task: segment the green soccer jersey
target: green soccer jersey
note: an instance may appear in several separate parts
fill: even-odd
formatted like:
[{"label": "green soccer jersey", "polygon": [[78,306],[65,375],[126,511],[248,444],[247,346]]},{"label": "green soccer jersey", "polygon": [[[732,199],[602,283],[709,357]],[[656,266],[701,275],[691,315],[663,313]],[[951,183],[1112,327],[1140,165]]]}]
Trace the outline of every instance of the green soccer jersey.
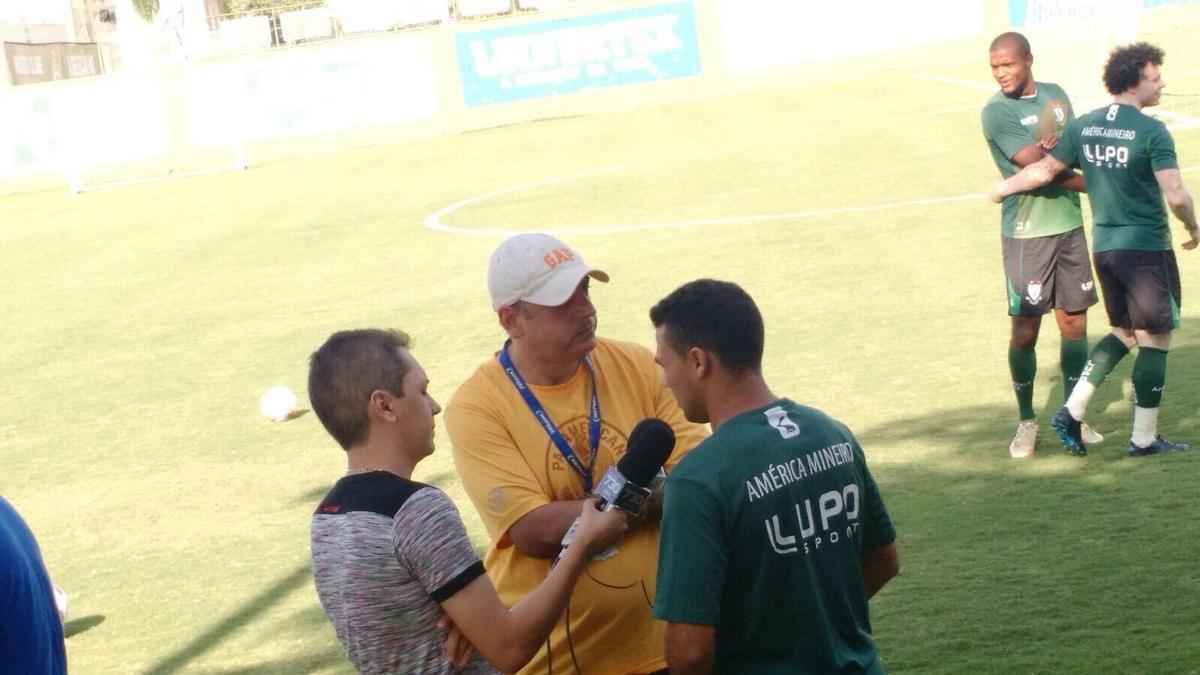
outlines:
[{"label": "green soccer jersey", "polygon": [[871,633],[861,562],[864,552],[894,542],[895,532],[857,441],[846,427],[817,410],[784,399],[729,419],[676,466],[666,481],[654,615],[667,622],[715,626],[718,673],[786,674],[884,673]]},{"label": "green soccer jersey", "polygon": [[1173,139],[1163,123],[1144,114],[1134,106],[1114,103],[1086,114],[1071,122],[1059,143],[1050,154],[1066,164],[1080,164],[1085,175],[1093,218],[1093,249],[1098,252],[1120,249],[1151,250],[1170,250],[1171,240],[1163,196],[1154,173],[1159,170],[1178,168]]},{"label": "green soccer jersey", "polygon": [[[1073,115],[1069,98],[1063,89],[1056,84],[1037,82],[1035,95],[1013,99],[999,92],[988,101],[982,112],[983,131],[994,161],[1002,176],[1007,178],[1021,169],[1011,160],[1022,148],[1038,142],[1045,135],[1051,133],[1060,136]],[[1036,190],[1007,197],[1002,205],[1002,235],[1013,238],[1033,238],[1065,233],[1083,226],[1078,193],[1053,184]]]}]

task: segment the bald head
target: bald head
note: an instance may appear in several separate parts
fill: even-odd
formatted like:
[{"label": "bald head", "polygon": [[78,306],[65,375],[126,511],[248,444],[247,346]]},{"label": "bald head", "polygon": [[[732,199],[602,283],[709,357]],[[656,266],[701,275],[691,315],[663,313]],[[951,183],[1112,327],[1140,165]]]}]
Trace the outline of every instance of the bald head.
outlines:
[{"label": "bald head", "polygon": [[1010,50],[1014,56],[1021,57],[1026,57],[1031,56],[1031,49],[1030,44],[1025,36],[1017,32],[1006,32],[996,37],[992,42],[990,46],[989,51],[993,52],[1002,49]]}]

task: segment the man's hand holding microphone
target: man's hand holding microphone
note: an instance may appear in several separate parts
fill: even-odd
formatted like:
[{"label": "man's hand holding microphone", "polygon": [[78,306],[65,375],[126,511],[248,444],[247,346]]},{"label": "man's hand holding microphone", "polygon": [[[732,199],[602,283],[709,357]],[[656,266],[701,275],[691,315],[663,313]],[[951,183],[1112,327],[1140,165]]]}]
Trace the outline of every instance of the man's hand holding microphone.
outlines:
[{"label": "man's hand holding microphone", "polygon": [[630,434],[625,455],[605,473],[594,491],[594,499],[590,499],[584,504],[580,518],[575,521],[562,539],[562,549],[554,564],[561,562],[576,548],[583,544],[589,557],[602,560],[616,555],[615,539],[609,541],[603,546],[595,546],[596,538],[584,538],[585,529],[596,521],[596,512],[618,515],[625,521],[640,518],[651,500],[652,486],[675,445],[675,433],[667,423],[657,418],[647,418],[636,425]]}]

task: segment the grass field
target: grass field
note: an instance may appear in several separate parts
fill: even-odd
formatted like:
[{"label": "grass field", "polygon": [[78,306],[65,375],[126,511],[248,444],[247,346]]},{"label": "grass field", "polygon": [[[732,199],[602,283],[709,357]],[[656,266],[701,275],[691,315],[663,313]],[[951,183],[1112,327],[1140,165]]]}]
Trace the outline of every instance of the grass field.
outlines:
[{"label": "grass field", "polygon": [[[288,384],[303,396],[307,356],[332,330],[386,325],[408,330],[441,401],[502,342],[484,287],[487,256],[505,230],[570,230],[569,240],[614,279],[593,289],[603,335],[653,345],[647,308],[677,285],[703,275],[738,281],[758,299],[767,323],[766,373],[776,392],[830,411],[859,433],[899,531],[904,571],[873,603],[874,627],[892,673],[1199,673],[1200,575],[1194,564],[1200,527],[1195,500],[1200,453],[1129,461],[1124,456],[1131,408],[1127,358],[1096,397],[1090,420],[1110,438],[1083,460],[1064,456],[1045,425],[1036,459],[1015,464],[1006,453],[1016,416],[1006,365],[1007,333],[998,230],[999,210],[981,196],[997,176],[980,135],[978,113],[987,93],[949,80],[988,84],[984,44],[968,43],[778,77],[755,91],[628,112],[557,119],[442,138],[255,163],[249,172],[160,182],[71,197],[63,190],[0,198],[0,263],[6,284],[0,328],[0,490],[31,522],[56,581],[72,595],[68,653],[75,673],[351,673],[316,600],[307,566],[309,514],[345,463],[312,414],[278,425],[259,418],[256,399],[270,384]],[[1162,427],[1167,436],[1200,444],[1200,339],[1196,301],[1188,301],[1171,356]],[[1189,42],[1200,14],[1165,11],[1155,34],[1168,50],[1168,91],[1200,91],[1199,49]],[[1040,345],[1036,400],[1044,422],[1061,401],[1057,333],[1048,321]],[[439,450],[416,473],[454,496],[479,546],[486,537],[455,476],[442,430]],[[1183,168],[1200,167],[1200,129],[1175,134]],[[1179,255],[1185,290],[1200,284],[1200,253]],[[1093,338],[1105,331],[1102,310],[1091,312]],[[469,232],[432,231],[425,222]]]}]

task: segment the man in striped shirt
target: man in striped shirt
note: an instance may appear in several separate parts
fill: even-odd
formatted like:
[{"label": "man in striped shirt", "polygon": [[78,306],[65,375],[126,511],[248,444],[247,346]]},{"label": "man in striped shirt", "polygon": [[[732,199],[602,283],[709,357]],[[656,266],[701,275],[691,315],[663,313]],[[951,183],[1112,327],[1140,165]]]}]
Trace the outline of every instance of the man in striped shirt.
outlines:
[{"label": "man in striped shirt", "polygon": [[[567,601],[571,589],[592,555],[612,545],[626,529],[625,517],[617,511],[600,512],[592,500],[583,505],[577,537],[543,583],[510,610],[502,605],[469,540],[454,503],[439,489],[410,480],[416,464],[434,451],[434,417],[442,409],[428,392],[428,376],[408,351],[408,336],[396,331],[360,330],[335,333],[311,356],[308,390],[314,412],[331,435],[347,452],[348,470],[317,507],[311,526],[312,566],[318,597],[352,663],[361,673],[494,673],[496,668],[511,673],[525,664],[546,639]],[[448,631],[439,625],[444,613],[480,654],[460,657],[443,648]]]}]

